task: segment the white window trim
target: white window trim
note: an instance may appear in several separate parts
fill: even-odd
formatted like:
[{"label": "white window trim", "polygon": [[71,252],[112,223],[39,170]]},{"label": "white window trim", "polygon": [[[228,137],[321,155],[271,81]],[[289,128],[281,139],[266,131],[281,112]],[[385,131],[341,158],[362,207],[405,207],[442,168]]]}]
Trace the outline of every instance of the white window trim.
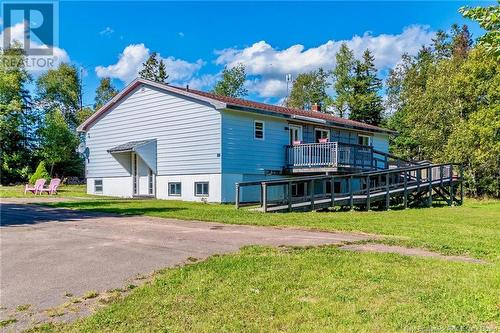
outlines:
[{"label": "white window trim", "polygon": [[[195,197],[207,197],[209,196],[210,186],[209,181],[199,181],[194,183],[194,193]],[[199,183],[203,184],[207,184],[207,194],[197,194],[197,184],[201,184]]]},{"label": "white window trim", "polygon": [[[182,182],[168,182],[167,187],[167,195],[169,196],[178,197],[182,196]],[[178,194],[172,194],[170,190],[171,183],[172,184],[179,184],[180,186],[180,193]]]},{"label": "white window trim", "polygon": [[[372,146],[372,136],[360,134],[358,134],[358,137],[364,137],[368,138],[368,146]],[[359,144],[359,141],[358,142]]]},{"label": "white window trim", "polygon": [[[98,194],[102,194],[103,192],[103,180],[101,179],[95,179],[94,182],[94,193]],[[101,189],[100,191],[97,190],[97,186],[99,186],[95,183],[98,181],[100,181],[101,184],[99,185]]]},{"label": "white window trim", "polygon": [[[254,140],[258,140],[262,141],[265,140],[265,122],[260,120],[254,120],[254,126],[253,130]],[[256,135],[256,123],[261,123],[262,125],[262,138],[257,138]]]},{"label": "white window trim", "polygon": [[[290,135],[290,131],[291,133],[292,129],[298,129],[299,131],[299,141],[303,142],[303,127],[302,125],[298,125],[292,124],[294,125],[289,125],[289,137]],[[294,142],[290,142],[290,145],[294,144],[292,143]]]},{"label": "white window trim", "polygon": [[327,132],[327,138],[330,142],[330,130],[322,128],[315,128],[314,131],[314,138],[316,141],[316,131]]}]

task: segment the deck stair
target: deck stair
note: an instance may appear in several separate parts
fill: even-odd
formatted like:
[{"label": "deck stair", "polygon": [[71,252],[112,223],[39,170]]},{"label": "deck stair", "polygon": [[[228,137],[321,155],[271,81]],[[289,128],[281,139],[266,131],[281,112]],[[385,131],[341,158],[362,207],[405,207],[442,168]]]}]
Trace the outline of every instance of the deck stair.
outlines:
[{"label": "deck stair", "polygon": [[[375,170],[342,175],[322,175],[303,177],[295,177],[256,182],[244,182],[236,184],[236,207],[259,204],[256,209],[265,212],[305,211],[326,209],[335,207],[358,208],[369,210],[376,206],[385,209],[392,207],[399,206],[406,208],[411,205],[422,204],[430,207],[435,201],[442,201],[449,205],[455,204],[460,205],[463,201],[463,169],[461,165],[450,163],[436,164],[413,162],[397,159],[389,160],[389,154],[382,153],[384,157],[384,168],[374,168]],[[241,198],[242,192],[252,187],[255,193],[255,187],[260,188],[258,201],[243,202]],[[303,193],[297,193],[297,186],[308,189]]]}]

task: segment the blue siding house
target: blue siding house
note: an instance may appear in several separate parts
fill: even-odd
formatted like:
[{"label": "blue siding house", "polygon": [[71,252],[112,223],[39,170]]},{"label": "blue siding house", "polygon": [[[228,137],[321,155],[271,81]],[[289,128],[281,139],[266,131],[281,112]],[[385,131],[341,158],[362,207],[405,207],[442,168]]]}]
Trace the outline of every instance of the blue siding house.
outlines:
[{"label": "blue siding house", "polygon": [[[136,79],[80,126],[77,130],[83,134],[87,148],[86,163],[87,193],[123,197],[136,197],[147,196],[163,199],[216,202],[235,202],[235,183],[304,175],[349,173],[377,168],[380,161],[373,157],[379,152],[387,154],[390,130],[333,116],[316,110],[300,110],[216,95],[201,91],[177,87],[142,79]],[[250,197],[257,194],[249,192],[243,195]]]}]

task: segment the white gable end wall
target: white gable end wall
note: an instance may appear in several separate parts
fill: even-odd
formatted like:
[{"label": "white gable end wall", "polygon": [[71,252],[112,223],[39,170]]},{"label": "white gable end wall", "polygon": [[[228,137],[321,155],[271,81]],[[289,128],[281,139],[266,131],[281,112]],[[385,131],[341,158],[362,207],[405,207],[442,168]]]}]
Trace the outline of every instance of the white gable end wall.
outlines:
[{"label": "white gable end wall", "polygon": [[[145,86],[136,89],[114,106],[91,127],[86,134],[86,144],[89,148],[90,154],[86,169],[89,186],[89,194],[94,192],[90,185],[94,179],[105,179],[127,177],[122,180],[128,185],[126,190],[119,190],[129,197],[133,191],[127,188],[132,186],[129,162],[126,156],[118,161],[106,150],[124,143],[137,140],[156,139],[157,150],[156,163],[157,179],[162,176],[183,175],[203,175],[220,174],[221,170],[220,156],[221,152],[221,114],[212,106],[151,87]],[[157,196],[162,197],[168,189],[156,185]],[[103,186],[103,194],[108,194],[107,186]]]}]

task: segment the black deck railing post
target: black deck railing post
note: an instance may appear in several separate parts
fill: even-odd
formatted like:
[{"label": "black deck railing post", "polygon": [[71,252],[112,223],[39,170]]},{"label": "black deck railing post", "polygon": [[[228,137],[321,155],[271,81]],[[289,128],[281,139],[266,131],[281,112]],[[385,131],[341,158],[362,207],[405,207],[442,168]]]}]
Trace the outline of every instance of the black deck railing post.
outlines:
[{"label": "black deck railing post", "polygon": [[404,208],[407,209],[408,205],[408,194],[407,185],[408,171],[405,170],[404,173],[404,199],[403,197],[404,203]]},{"label": "black deck railing post", "polygon": [[366,210],[369,211],[371,207],[371,203],[370,192],[371,191],[370,186],[371,188],[370,180],[370,176],[367,176],[366,179],[366,193],[367,191],[366,198]]},{"label": "black deck railing post", "polygon": [[390,177],[389,172],[386,173],[385,188],[386,192],[385,197],[386,205],[386,210],[389,210],[390,208],[390,180],[389,182]]},{"label": "black deck railing post", "polygon": [[350,209],[353,210],[354,208],[353,191],[353,176],[350,176],[349,181],[349,195],[350,195],[349,199]]},{"label": "black deck railing post", "polygon": [[262,183],[262,199],[263,205],[262,203],[263,211],[266,212],[267,212],[267,185],[266,183]]},{"label": "black deck railing post", "polygon": [[428,202],[428,206],[431,207],[432,207],[432,180],[433,182],[432,175],[432,166],[428,168],[428,175],[427,180],[429,181],[428,190],[428,196],[429,194]]},{"label": "black deck railing post", "polygon": [[288,190],[287,188],[288,196],[288,210],[291,211],[292,211],[292,183],[290,180],[288,183]]},{"label": "black deck railing post", "polygon": [[463,164],[460,164],[460,198],[460,205],[463,205],[464,194],[464,190],[463,186],[464,178],[463,180],[464,169]]},{"label": "black deck railing post", "polygon": [[420,192],[421,175],[421,170],[423,169],[420,169],[416,170],[417,186],[417,192]]},{"label": "black deck railing post", "polygon": [[241,203],[239,202],[240,198],[240,188],[239,183],[236,183],[236,196],[235,201],[236,209],[239,209],[239,205]]}]

